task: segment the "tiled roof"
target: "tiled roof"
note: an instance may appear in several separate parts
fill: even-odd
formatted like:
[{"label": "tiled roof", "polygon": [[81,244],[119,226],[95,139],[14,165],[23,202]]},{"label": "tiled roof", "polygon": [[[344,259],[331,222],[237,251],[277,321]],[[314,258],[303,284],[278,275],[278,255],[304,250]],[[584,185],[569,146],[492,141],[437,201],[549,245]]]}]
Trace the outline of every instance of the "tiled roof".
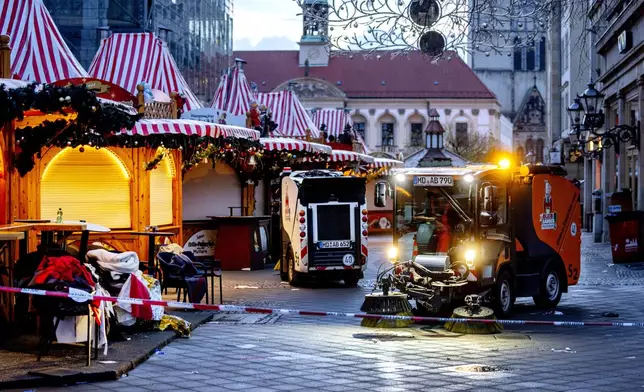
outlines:
[{"label": "tiled roof", "polygon": [[[310,67],[308,76],[325,80],[345,92],[348,98],[404,98],[487,99],[496,99],[494,95],[475,74],[467,64],[454,52],[446,53],[445,57],[433,63],[419,52],[412,52],[392,58],[388,52],[383,52],[379,59],[375,56],[365,56],[358,54],[351,56],[332,56],[327,67]],[[245,72],[248,80],[256,83],[259,91],[265,92],[270,91],[288,80],[305,76],[305,68],[298,65],[299,51],[238,51],[233,55],[246,61]]]}]

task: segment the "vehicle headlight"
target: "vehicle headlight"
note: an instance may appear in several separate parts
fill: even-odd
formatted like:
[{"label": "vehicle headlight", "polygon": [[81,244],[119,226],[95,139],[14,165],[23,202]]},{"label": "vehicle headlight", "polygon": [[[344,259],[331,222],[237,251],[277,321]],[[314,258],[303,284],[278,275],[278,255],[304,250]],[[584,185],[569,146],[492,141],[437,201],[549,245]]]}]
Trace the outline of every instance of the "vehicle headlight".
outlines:
[{"label": "vehicle headlight", "polygon": [[404,182],[406,178],[404,174],[400,173],[399,173],[397,174],[396,174],[395,178],[398,183],[402,183]]},{"label": "vehicle headlight", "polygon": [[388,256],[390,260],[394,260],[397,258],[398,254],[398,250],[396,247],[392,247],[388,249]]},{"label": "vehicle headlight", "polygon": [[473,266],[476,254],[475,250],[471,249],[467,249],[469,250],[466,250],[464,255],[465,261],[468,266],[469,267]]}]

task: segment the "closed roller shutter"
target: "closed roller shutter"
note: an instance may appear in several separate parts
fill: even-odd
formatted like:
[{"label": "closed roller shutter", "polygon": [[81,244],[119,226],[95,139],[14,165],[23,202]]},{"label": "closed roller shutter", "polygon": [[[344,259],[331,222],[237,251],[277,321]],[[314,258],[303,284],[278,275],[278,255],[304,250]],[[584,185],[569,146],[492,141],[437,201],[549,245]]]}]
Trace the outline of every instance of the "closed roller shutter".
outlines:
[{"label": "closed roller shutter", "polygon": [[131,191],[130,176],[122,162],[114,153],[104,148],[98,150],[93,148],[86,147],[82,153],[78,149],[66,148],[53,158],[43,173],[41,185],[41,219],[56,219],[58,209],[62,207],[64,220],[84,220],[88,222],[102,225],[114,229],[126,229],[131,227]]},{"label": "closed roller shutter", "polygon": [[174,166],[171,156],[166,156],[150,173],[150,225],[155,226],[168,225],[173,223],[173,190]]}]

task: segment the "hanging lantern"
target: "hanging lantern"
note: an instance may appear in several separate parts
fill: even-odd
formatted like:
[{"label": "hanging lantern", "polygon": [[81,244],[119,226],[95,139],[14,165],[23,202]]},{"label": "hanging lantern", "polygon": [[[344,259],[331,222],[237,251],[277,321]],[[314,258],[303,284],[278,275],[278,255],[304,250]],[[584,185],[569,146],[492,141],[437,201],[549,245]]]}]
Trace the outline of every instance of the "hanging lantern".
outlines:
[{"label": "hanging lantern", "polygon": [[444,37],[441,33],[434,31],[428,31],[422,35],[419,41],[419,49],[425,54],[431,56],[438,56],[444,51],[446,42]]},{"label": "hanging lantern", "polygon": [[430,27],[436,23],[440,17],[441,13],[441,8],[437,1],[433,0],[413,0],[409,6],[409,15],[411,20],[418,25],[425,27]]}]

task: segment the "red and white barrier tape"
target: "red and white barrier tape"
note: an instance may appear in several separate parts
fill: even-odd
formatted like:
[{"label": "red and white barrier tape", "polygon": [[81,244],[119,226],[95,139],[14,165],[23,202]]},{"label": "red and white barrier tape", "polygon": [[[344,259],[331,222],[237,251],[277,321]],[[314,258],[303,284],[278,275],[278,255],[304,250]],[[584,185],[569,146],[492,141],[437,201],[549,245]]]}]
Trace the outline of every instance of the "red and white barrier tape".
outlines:
[{"label": "red and white barrier tape", "polygon": [[15,288],[0,286],[0,292],[4,292],[64,298],[69,298],[77,302],[96,301],[103,301],[141,305],[145,304],[150,305],[184,309],[207,310],[246,313],[279,314],[285,314],[307,316],[326,317],[324,316],[375,319],[402,320],[407,321],[441,323],[447,322],[470,323],[483,323],[487,324],[496,323],[504,325],[533,325],[567,327],[644,327],[644,322],[608,322],[586,321],[560,321],[538,320],[509,320],[429,317],[381,315],[358,313],[306,311],[290,309],[279,309],[261,308],[230,305],[214,305],[182,302],[124,298],[105,296],[93,295],[84,291],[71,288],[69,292],[48,291],[44,290],[24,288]]}]

